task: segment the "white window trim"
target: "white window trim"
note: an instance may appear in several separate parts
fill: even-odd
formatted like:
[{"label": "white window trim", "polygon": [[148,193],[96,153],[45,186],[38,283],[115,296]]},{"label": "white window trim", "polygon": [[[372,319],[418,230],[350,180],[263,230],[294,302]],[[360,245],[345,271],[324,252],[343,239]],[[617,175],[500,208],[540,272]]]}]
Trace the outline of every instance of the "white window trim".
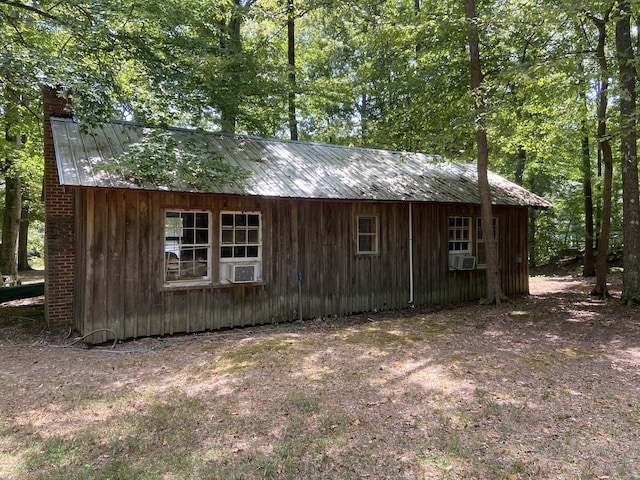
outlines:
[{"label": "white window trim", "polygon": [[[379,215],[373,214],[360,214],[356,216],[356,251],[358,255],[375,255],[379,254],[380,236],[380,226]],[[375,231],[373,232],[360,232],[360,219],[365,219],[374,219]],[[373,237],[373,250],[360,250],[360,238],[364,236]]]},{"label": "white window trim", "polygon": [[[193,210],[174,208],[166,208],[163,212],[164,223],[163,228],[163,285],[170,286],[197,285],[210,284],[212,280],[212,216],[210,211],[200,210]],[[179,249],[183,246],[203,249],[207,249],[206,274],[201,276],[197,276],[190,278],[182,278],[172,279],[168,278],[169,264],[170,261],[167,240],[167,226],[166,221],[168,213],[187,214],[207,214],[207,233],[208,243],[195,243],[186,244],[178,243],[177,248]],[[178,255],[177,261],[180,262]]]},{"label": "white window trim", "polygon": [[[222,221],[222,216],[226,214],[233,215],[256,215],[259,217],[258,234],[258,255],[255,257],[222,257],[221,251],[218,252],[219,261],[222,263],[251,263],[260,262],[262,259],[262,214],[258,211],[221,211],[219,219],[219,234],[220,250],[225,246],[229,246],[233,247],[239,245],[235,243],[231,244],[223,244],[222,237],[223,228]],[[253,243],[250,245],[254,246],[257,245]]]},{"label": "white window trim", "polygon": [[[262,265],[263,243],[263,217],[261,211],[250,211],[226,210],[219,213],[219,246],[218,250],[219,270],[219,282],[222,284],[233,284],[229,279],[234,265],[255,265],[255,282],[250,283],[262,282]],[[224,243],[222,238],[224,229],[222,221],[224,215],[257,215],[259,224],[257,229],[258,233],[258,243],[245,244],[241,246],[257,246],[258,250],[258,255],[254,257],[222,257],[222,247],[229,247],[233,248],[242,244],[231,243]],[[234,224],[233,230],[235,233],[236,229]],[[228,226],[225,227],[228,231]]]},{"label": "white window trim", "polygon": [[[450,255],[471,255],[472,253],[473,240],[472,217],[466,216],[449,216],[448,219],[447,231],[448,235],[448,247]],[[453,239],[450,238],[451,234],[451,228],[453,228],[457,231],[461,231],[465,227],[461,227],[453,226],[449,225],[451,219],[466,219],[468,226],[468,236],[467,240]],[[463,250],[452,250],[450,247],[452,243],[464,243],[465,241],[467,244],[467,248]]]}]

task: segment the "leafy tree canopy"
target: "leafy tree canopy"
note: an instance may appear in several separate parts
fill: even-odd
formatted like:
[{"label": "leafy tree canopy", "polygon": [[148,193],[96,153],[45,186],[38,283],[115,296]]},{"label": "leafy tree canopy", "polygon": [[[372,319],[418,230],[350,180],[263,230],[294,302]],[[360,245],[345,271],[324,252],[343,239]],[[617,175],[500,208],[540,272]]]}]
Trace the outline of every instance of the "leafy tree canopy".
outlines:
[{"label": "leafy tree canopy", "polygon": [[123,153],[112,159],[104,169],[108,172],[113,172],[122,178],[140,186],[169,188],[178,184],[186,185],[196,191],[219,191],[224,184],[240,182],[250,177],[251,172],[225,163],[222,158],[211,146],[206,134],[169,131],[157,129],[145,129],[143,136],[139,141],[128,145]]}]

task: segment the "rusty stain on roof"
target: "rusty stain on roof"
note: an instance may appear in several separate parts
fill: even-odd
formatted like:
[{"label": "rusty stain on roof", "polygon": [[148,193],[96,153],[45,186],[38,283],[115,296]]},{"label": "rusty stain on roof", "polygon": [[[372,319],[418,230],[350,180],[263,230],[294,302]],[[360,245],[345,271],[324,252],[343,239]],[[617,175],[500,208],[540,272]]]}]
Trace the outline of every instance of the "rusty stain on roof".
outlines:
[{"label": "rusty stain on roof", "polygon": [[[202,193],[231,194],[289,198],[429,202],[479,204],[476,165],[444,161],[441,157],[426,154],[347,147],[306,142],[266,139],[247,136],[205,132],[212,148],[220,154],[225,162],[251,172],[251,176],[240,184],[228,183]],[[109,161],[127,150],[127,146],[138,141],[149,129],[136,124],[114,121],[101,126],[84,129],[72,119],[52,117],[51,121],[59,176],[61,184],[71,186],[118,188],[143,188],[105,169]],[[547,208],[550,202],[499,176],[489,173],[493,204]],[[176,186],[144,185],[145,189],[181,191],[194,191],[176,181]],[[169,129],[175,135],[194,135],[195,131],[184,129]]]}]

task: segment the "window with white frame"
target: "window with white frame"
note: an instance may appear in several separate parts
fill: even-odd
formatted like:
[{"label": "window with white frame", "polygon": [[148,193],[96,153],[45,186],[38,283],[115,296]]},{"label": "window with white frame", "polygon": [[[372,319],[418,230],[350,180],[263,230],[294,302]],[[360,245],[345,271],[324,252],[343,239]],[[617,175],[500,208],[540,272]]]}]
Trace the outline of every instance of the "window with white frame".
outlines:
[{"label": "window with white frame", "polygon": [[[482,227],[482,218],[478,216],[477,220],[476,239],[476,248],[477,266],[486,266],[487,261],[485,240]],[[494,237],[496,240],[496,245],[497,243],[498,220],[495,216],[493,219],[493,227]]]},{"label": "window with white frame", "polygon": [[209,212],[199,211],[166,210],[164,226],[164,266],[165,273],[164,278],[165,282],[187,282],[211,280],[211,240],[210,229],[211,221]]},{"label": "window with white frame", "polygon": [[469,217],[453,216],[449,218],[449,254],[471,254],[472,250],[471,233],[471,218]]},{"label": "window with white frame", "polygon": [[378,216],[372,215],[359,215],[357,218],[357,254],[377,254],[379,251],[379,221]]},{"label": "window with white frame", "polygon": [[245,283],[258,281],[261,277],[262,243],[262,224],[260,212],[221,212],[220,219],[220,283]]},{"label": "window with white frame", "polygon": [[222,212],[221,217],[220,240],[220,259],[259,259],[261,256],[261,230],[260,213]]}]

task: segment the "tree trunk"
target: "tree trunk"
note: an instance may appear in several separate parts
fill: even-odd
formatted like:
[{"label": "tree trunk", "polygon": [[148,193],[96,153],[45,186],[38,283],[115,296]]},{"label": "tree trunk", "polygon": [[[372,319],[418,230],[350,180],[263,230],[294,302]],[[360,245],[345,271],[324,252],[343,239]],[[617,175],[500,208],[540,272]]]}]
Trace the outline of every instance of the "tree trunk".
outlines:
[{"label": "tree trunk", "polygon": [[295,45],[295,11],[294,0],[288,0],[288,19],[287,23],[288,39],[288,64],[289,68],[288,77],[289,88],[288,99],[288,115],[290,135],[290,140],[298,140],[298,130],[296,114],[296,96],[297,86],[296,82]]},{"label": "tree trunk", "polygon": [[223,132],[230,133],[235,133],[236,128],[240,102],[239,86],[242,80],[242,55],[241,36],[242,14],[240,0],[234,0],[232,7],[231,18],[226,26],[226,33],[227,37],[223,43],[222,48],[227,51],[228,62],[226,67],[229,80],[228,88],[229,92],[220,105],[221,115],[221,127]]},{"label": "tree trunk", "polygon": [[607,281],[608,268],[607,259],[610,237],[610,233],[612,202],[612,187],[613,159],[610,138],[607,132],[607,126],[606,119],[608,104],[609,72],[605,49],[606,41],[606,26],[611,12],[611,8],[602,19],[591,17],[599,32],[599,37],[596,52],[599,66],[600,82],[597,111],[597,135],[599,151],[599,157],[604,167],[604,172],[602,196],[602,210],[600,216],[600,232],[598,240],[597,257],[595,266],[596,274],[596,283],[590,294],[607,298],[609,295]]},{"label": "tree trunk", "polygon": [[[414,0],[414,11],[417,17],[418,16],[419,16],[421,12],[421,4],[420,0]],[[416,56],[418,56],[422,50],[423,49],[423,45],[422,41],[418,40],[415,47]]]},{"label": "tree trunk", "polygon": [[17,254],[18,241],[20,226],[21,204],[21,180],[19,174],[10,174],[5,179],[5,209],[3,217],[2,234],[2,247],[0,251],[0,271],[3,275],[11,277],[12,283],[18,281]]},{"label": "tree trunk", "polygon": [[618,60],[620,85],[620,126],[623,191],[623,284],[622,301],[626,304],[640,304],[640,207],[639,200],[635,110],[636,106],[636,93],[635,89],[636,75],[630,25],[631,10],[628,0],[618,0],[618,6],[620,11],[616,26],[616,55]]},{"label": "tree trunk", "polygon": [[598,245],[596,264],[596,283],[590,294],[605,298],[609,296],[607,281],[608,269],[607,258],[610,240],[610,233],[612,202],[612,187],[613,165],[613,158],[610,143],[606,140],[600,143],[604,167],[602,212],[601,221],[601,227]]},{"label": "tree trunk", "polygon": [[492,227],[493,223],[490,188],[488,178],[488,144],[485,125],[484,110],[484,101],[481,89],[483,79],[479,46],[478,32],[476,26],[476,19],[475,0],[464,0],[468,31],[471,72],[471,88],[474,99],[474,111],[476,119],[476,137],[478,153],[478,162],[477,166],[481,213],[487,260],[486,270],[487,292],[486,303],[494,303],[499,305],[505,298],[502,290],[498,262],[495,235]]},{"label": "tree trunk", "polygon": [[538,212],[534,209],[530,209],[529,214],[528,242],[529,246],[529,267],[534,269],[537,265],[536,248],[537,248],[536,241],[536,233],[537,227],[536,221],[538,216]]},{"label": "tree trunk", "polygon": [[22,204],[20,226],[19,230],[18,251],[18,271],[32,270],[28,260],[29,255],[28,248],[28,234],[30,222],[29,216],[30,214],[30,209],[28,205],[23,202]]},{"label": "tree trunk", "polygon": [[515,178],[514,180],[517,185],[523,186],[524,180],[524,174],[526,166],[527,152],[523,145],[519,145],[517,153],[517,161],[515,174]]},{"label": "tree trunk", "polygon": [[591,277],[595,276],[594,241],[594,224],[591,165],[589,139],[588,131],[586,119],[583,120],[582,157],[583,190],[584,204],[585,238],[585,245],[583,269],[583,277]]}]

